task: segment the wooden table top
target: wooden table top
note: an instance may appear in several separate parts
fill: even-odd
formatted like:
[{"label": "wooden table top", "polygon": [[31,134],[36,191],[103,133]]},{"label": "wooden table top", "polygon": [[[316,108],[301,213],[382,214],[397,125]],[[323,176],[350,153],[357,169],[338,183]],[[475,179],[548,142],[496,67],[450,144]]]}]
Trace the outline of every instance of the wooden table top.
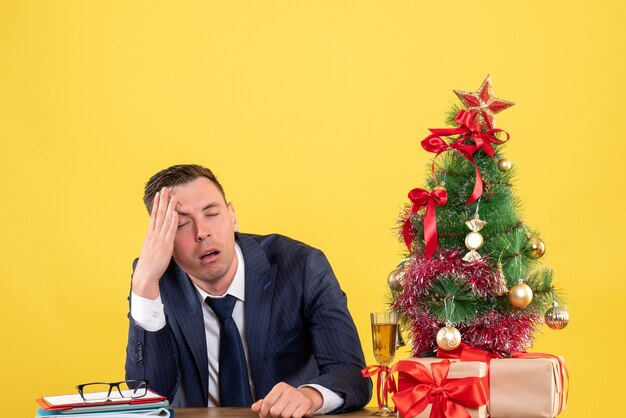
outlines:
[{"label": "wooden table top", "polygon": [[[174,418],[258,418],[258,414],[253,412],[248,408],[243,408],[226,407],[222,408],[174,408]],[[338,415],[336,417],[355,418],[371,418],[371,414],[376,411],[376,408],[368,408]]]}]

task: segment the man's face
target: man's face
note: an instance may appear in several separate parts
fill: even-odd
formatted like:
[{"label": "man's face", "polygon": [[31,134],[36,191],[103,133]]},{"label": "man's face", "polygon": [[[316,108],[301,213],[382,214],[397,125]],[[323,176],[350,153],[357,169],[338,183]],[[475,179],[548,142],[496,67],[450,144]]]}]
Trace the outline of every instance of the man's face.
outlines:
[{"label": "man's face", "polygon": [[237,266],[237,258],[235,254],[234,234],[238,229],[237,221],[232,204],[226,204],[224,198],[215,184],[205,177],[199,177],[192,181],[172,188],[171,193],[177,197],[178,227],[174,242],[173,258],[197,285],[210,293],[219,295],[226,291],[234,276]]}]

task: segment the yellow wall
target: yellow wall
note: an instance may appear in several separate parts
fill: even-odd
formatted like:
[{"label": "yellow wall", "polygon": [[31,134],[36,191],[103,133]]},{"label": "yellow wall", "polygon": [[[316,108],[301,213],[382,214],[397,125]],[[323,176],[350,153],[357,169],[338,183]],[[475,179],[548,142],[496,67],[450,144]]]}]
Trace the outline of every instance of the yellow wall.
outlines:
[{"label": "yellow wall", "polygon": [[525,220],[540,231],[549,248],[544,261],[555,270],[558,284],[566,290],[572,322],[563,332],[544,330],[534,349],[564,355],[569,365],[572,380],[567,417],[618,416],[624,361],[606,348],[623,352],[624,244],[624,98],[626,94],[625,7],[621,1],[292,1],[0,1],[0,7],[0,179],[1,381],[2,416],[33,417],[36,396],[71,392],[78,382],[123,378],[127,297],[132,260],[139,252],[148,218],[141,204],[142,185],[152,173],[174,163],[197,162],[213,168],[223,181],[244,231],[288,234],[325,250],[347,294],[369,361],[373,363],[367,312],[384,308],[387,273],[396,266],[402,249],[391,230],[409,189],[423,185],[429,156],[418,145],[429,127],[441,127],[449,106],[457,101],[451,89],[475,90],[490,72],[496,95],[518,104],[499,115],[498,124],[513,135],[506,155],[518,166],[517,192],[523,203]]}]

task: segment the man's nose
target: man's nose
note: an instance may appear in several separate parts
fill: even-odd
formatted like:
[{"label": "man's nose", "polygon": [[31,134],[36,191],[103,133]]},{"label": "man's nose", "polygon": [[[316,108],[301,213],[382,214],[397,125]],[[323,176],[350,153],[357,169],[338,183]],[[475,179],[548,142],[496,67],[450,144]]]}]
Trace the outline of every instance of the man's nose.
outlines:
[{"label": "man's nose", "polygon": [[196,239],[196,241],[200,242],[211,236],[210,228],[209,227],[206,222],[201,222],[197,224]]}]

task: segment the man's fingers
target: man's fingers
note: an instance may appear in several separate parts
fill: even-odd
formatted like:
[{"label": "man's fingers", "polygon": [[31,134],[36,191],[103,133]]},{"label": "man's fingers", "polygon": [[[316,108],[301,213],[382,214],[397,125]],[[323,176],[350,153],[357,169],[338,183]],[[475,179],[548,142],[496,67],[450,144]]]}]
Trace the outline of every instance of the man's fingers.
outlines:
[{"label": "man's fingers", "polygon": [[166,213],[165,213],[162,226],[159,232],[162,237],[167,240],[167,236],[171,227],[173,223],[173,213],[175,212],[176,200],[176,196],[171,196],[168,203]]},{"label": "man's fingers", "polygon": [[312,399],[317,397],[321,398],[321,394],[314,389],[308,388],[297,389],[283,382],[274,386],[265,398],[258,401],[251,406],[252,412],[258,412],[260,418],[301,418],[305,416],[312,416],[317,409],[316,404],[322,402],[323,404],[323,399]]},{"label": "man's fingers", "polygon": [[269,413],[271,417],[291,417],[287,413],[296,408],[290,408],[289,405],[291,400],[288,393],[283,392],[273,405],[271,405],[269,409]]},{"label": "man's fingers", "polygon": [[286,397],[281,397],[279,400],[270,410],[273,417],[278,417],[287,418],[294,417],[294,412],[301,404],[294,399],[286,399]]},{"label": "man's fingers", "polygon": [[174,210],[171,215],[171,222],[167,231],[165,237],[166,242],[173,242],[178,226],[178,213]]},{"label": "man's fingers", "polygon": [[313,414],[314,413],[310,413],[309,408],[310,410],[309,402],[306,402],[306,404],[304,403],[299,404],[294,410],[290,413],[292,418],[301,418],[305,416],[312,416]]},{"label": "man's fingers", "polygon": [[259,399],[259,400],[251,405],[251,410],[254,412],[259,412],[260,409],[263,402],[263,399]]},{"label": "man's fingers", "polygon": [[269,393],[264,398],[259,411],[259,417],[264,418],[271,416],[270,410],[282,395],[282,391],[281,382],[280,384],[275,385]]},{"label": "man's fingers", "polygon": [[165,219],[169,201],[169,191],[166,187],[162,188],[158,202],[159,204],[157,210],[156,218],[155,223],[155,231],[159,231],[161,228]]},{"label": "man's fingers", "polygon": [[269,416],[270,416],[270,408],[272,407],[273,403],[269,401],[266,396],[261,405],[261,407],[259,411],[259,415],[261,418],[265,418]]},{"label": "man's fingers", "polygon": [[150,216],[150,218],[149,231],[153,231],[155,228],[156,219],[156,215],[158,207],[158,203],[160,194],[161,193],[157,192],[154,197],[151,211]]}]

